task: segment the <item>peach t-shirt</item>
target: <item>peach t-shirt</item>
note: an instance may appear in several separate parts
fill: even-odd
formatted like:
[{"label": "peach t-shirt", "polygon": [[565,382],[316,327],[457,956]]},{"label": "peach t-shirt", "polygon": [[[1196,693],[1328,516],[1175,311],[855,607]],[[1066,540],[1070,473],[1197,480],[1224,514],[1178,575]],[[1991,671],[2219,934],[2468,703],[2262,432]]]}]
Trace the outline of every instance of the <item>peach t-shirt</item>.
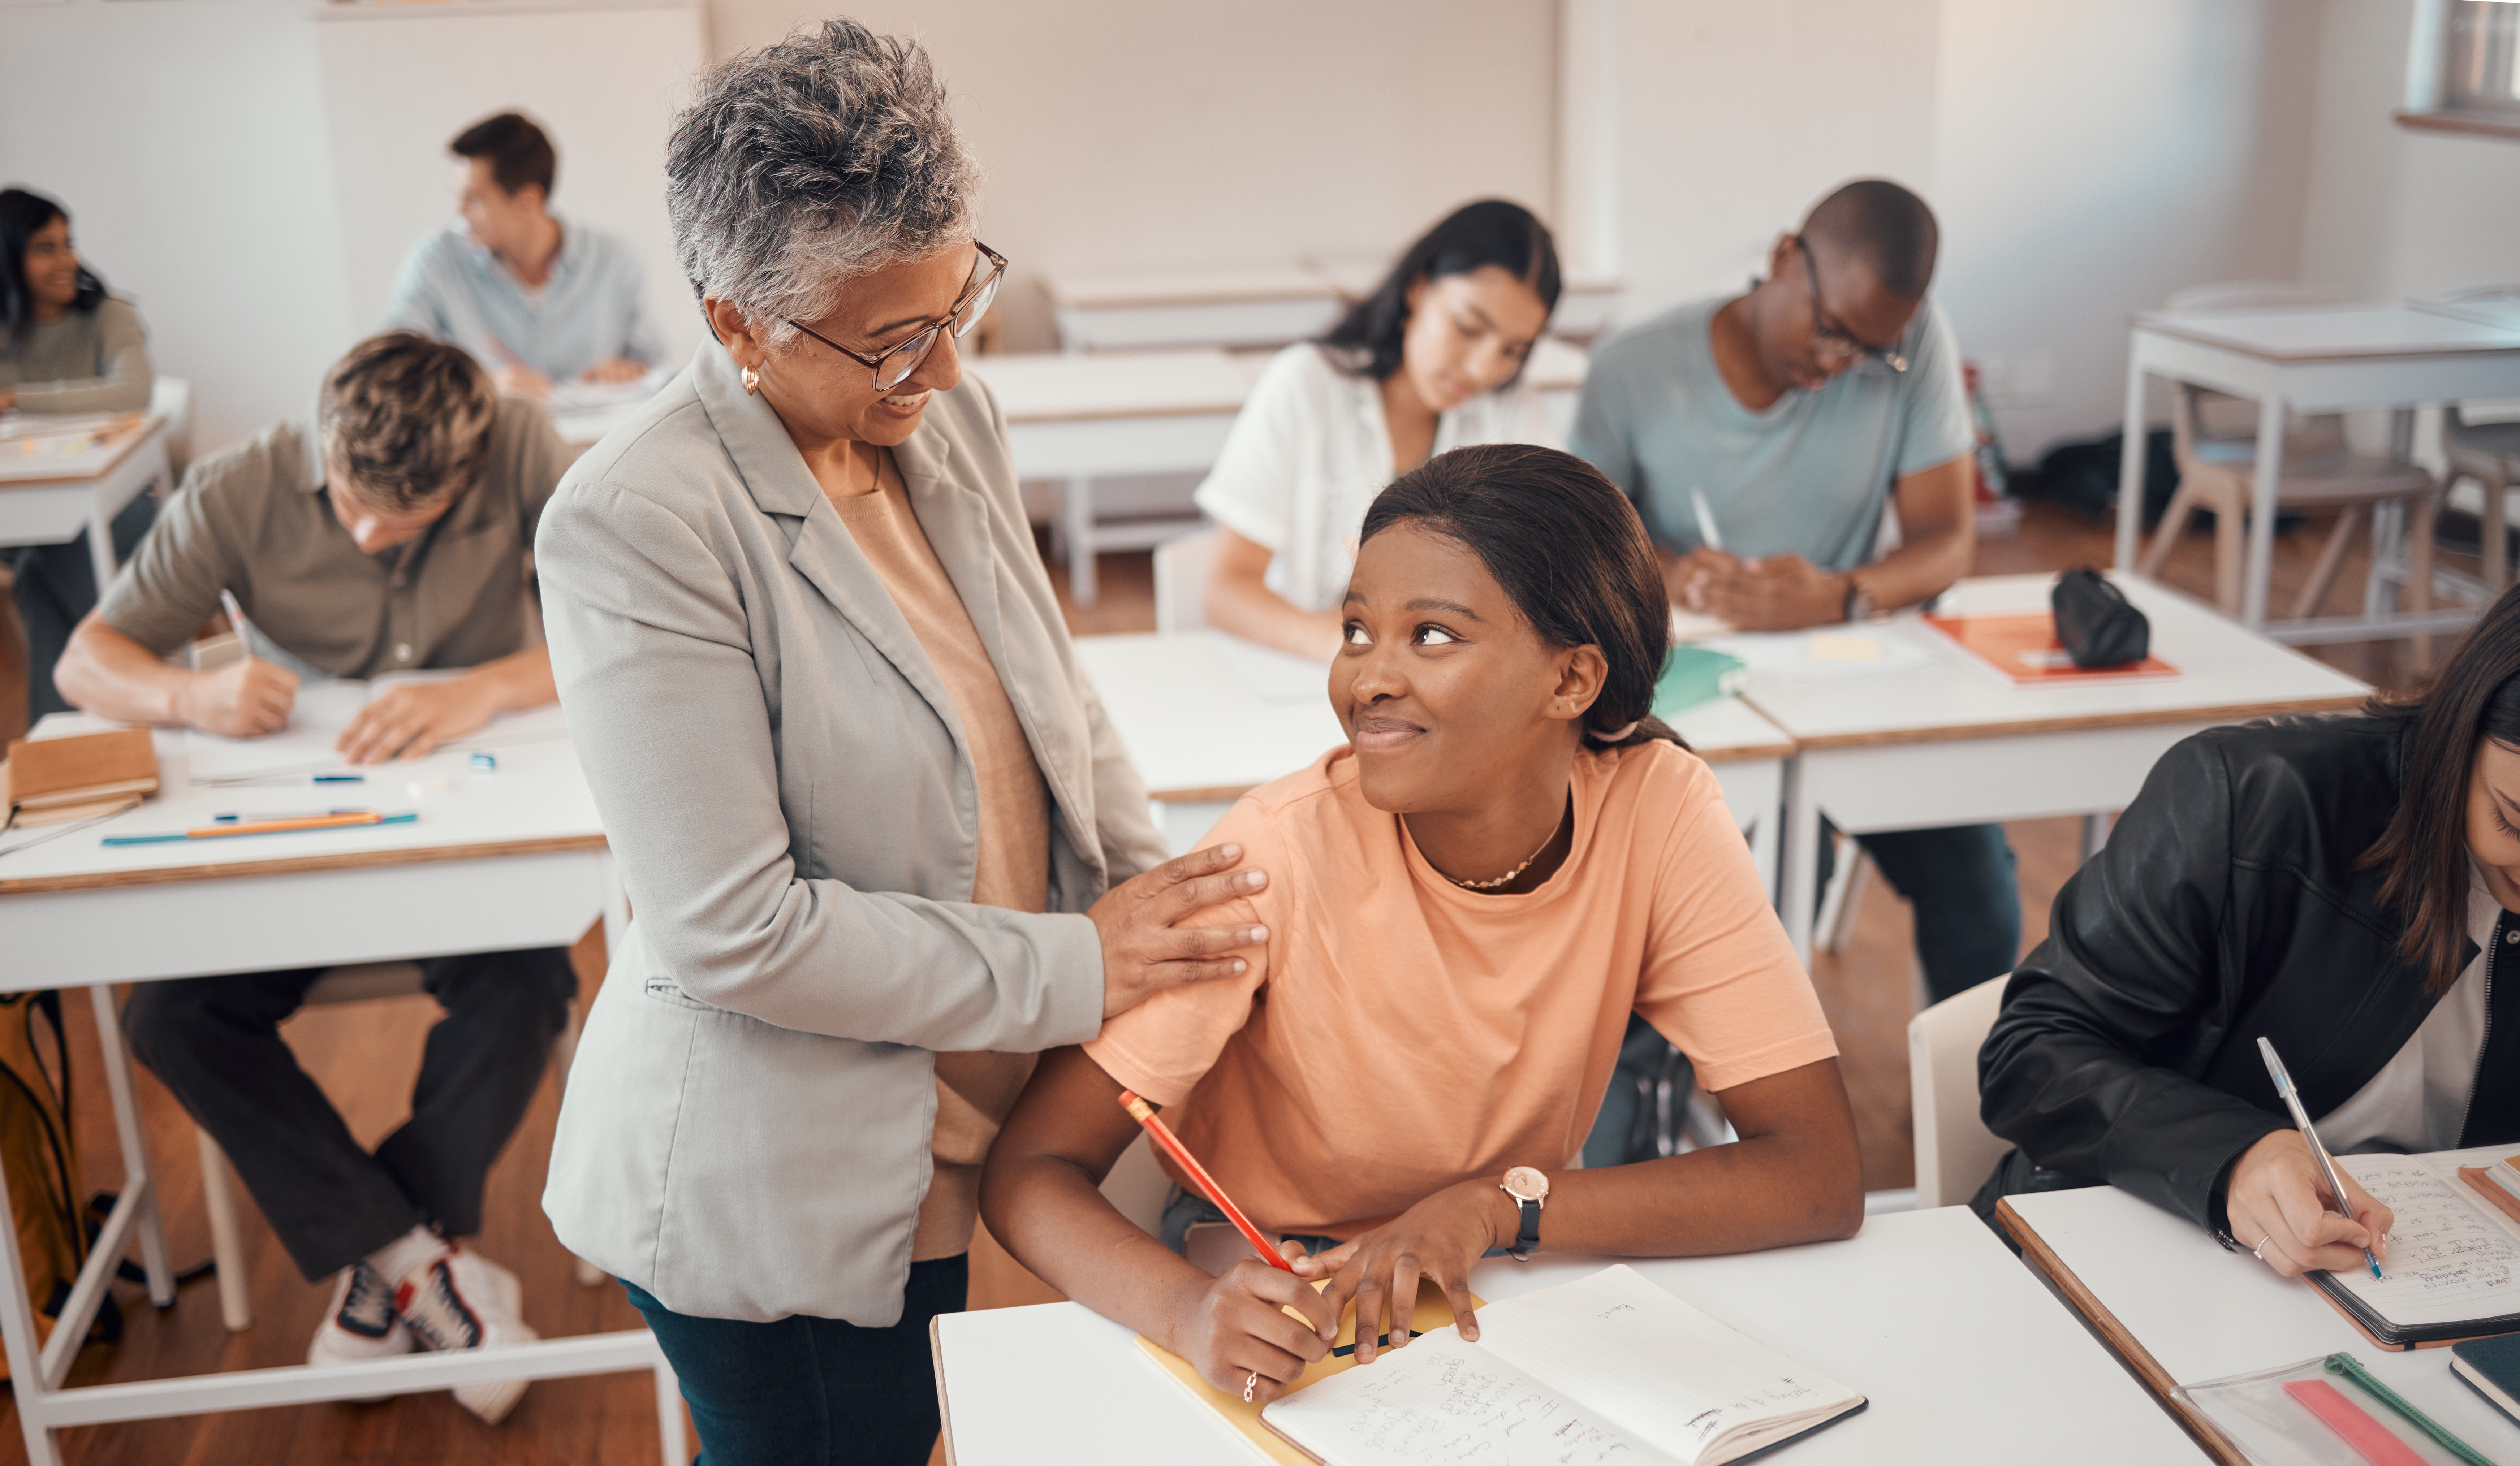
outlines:
[{"label": "peach t-shirt", "polygon": [[1701,1083],[1716,1091],[1835,1055],[1834,1039],[1706,765],[1671,743],[1579,753],[1570,781],[1575,830],[1566,863],[1534,892],[1485,895],[1453,885],[1424,861],[1400,819],[1367,804],[1348,748],[1243,797],[1203,843],[1237,840],[1271,882],[1259,896],[1218,908],[1209,920],[1265,923],[1271,938],[1245,976],[1169,991],[1108,1023],[1085,1050],[1115,1080],[1163,1105],[1189,1101],[1180,1135],[1240,1207],[1274,1231],[1345,1237],[1394,1216],[1440,1187],[1522,1164],[1560,1169],[1576,1161],[1609,1082],[1630,1011],[1640,1013],[1693,1060]]}]

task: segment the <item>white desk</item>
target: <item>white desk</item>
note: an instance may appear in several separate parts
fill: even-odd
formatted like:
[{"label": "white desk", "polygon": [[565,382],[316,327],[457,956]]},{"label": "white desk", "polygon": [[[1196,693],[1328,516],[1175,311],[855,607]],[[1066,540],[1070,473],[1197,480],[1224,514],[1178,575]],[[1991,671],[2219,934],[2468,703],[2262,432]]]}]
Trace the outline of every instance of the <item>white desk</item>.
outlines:
[{"label": "white desk", "polygon": [[[1223,633],[1202,630],[1169,635],[1147,634],[1078,638],[1075,645],[1110,719],[1159,808],[1160,821],[1176,853],[1188,852],[1243,792],[1308,765],[1347,737],[1327,697],[1328,668],[1323,670],[1324,695],[1300,701],[1271,701],[1257,694],[1227,659]],[[1737,698],[1722,698],[1691,708],[1676,722],[1676,731],[1708,762],[1772,891],[1778,851],[1777,818],[1792,740]]]},{"label": "white desk", "polygon": [[[1589,342],[1611,329],[1624,283],[1612,276],[1568,273],[1561,270],[1560,295],[1547,325],[1550,335]],[[1387,257],[1315,257],[1304,262],[1310,270],[1328,283],[1345,303],[1363,299],[1380,286],[1395,262]]]},{"label": "white desk", "polygon": [[116,568],[111,526],[115,514],[153,484],[173,488],[165,443],[166,420],[152,416],[136,431],[100,450],[58,460],[22,454],[12,442],[0,441],[0,547],[65,544],[85,532],[100,593],[111,583]]},{"label": "white desk", "polygon": [[[486,1379],[537,1379],[634,1370],[655,1373],[666,1466],[685,1461],[680,1404],[669,1367],[646,1329],[563,1338],[500,1351],[414,1355],[353,1365],[269,1369],[65,1389],[61,1385],[130,1235],[139,1235],[153,1300],[162,1309],[175,1299],[112,983],[571,944],[601,916],[610,950],[627,915],[604,836],[570,744],[561,741],[499,747],[496,774],[471,774],[461,752],[370,771],[366,784],[272,783],[193,789],[186,781],[185,734],[157,733],[162,792],[127,814],[0,857],[0,930],[6,933],[0,991],[85,986],[92,994],[127,1177],[123,1192],[47,1349],[38,1352],[15,1229],[0,1226],[0,1324],[31,1464],[60,1466],[54,1432],[71,1425],[435,1390]],[[219,812],[335,805],[420,811],[415,824],[104,848],[103,835],[190,828]],[[87,723],[76,718],[48,722],[44,732]]]},{"label": "white desk", "polygon": [[[1888,634],[1928,649],[1925,665],[1822,681],[1787,682],[1754,672],[1741,695],[1798,748],[1787,772],[1782,917],[1800,952],[1810,954],[1821,815],[1851,834],[2106,812],[2126,807],[2163,751],[2201,729],[2288,712],[2348,709],[2368,693],[2367,686],[2225,619],[2210,608],[2148,581],[2122,577],[2121,586],[2151,622],[2151,651],[2183,674],[2176,678],[2024,689],[2013,687],[1911,618]],[[1946,614],[2045,612],[2053,576],[2034,574],[1963,580],[1941,602]]]},{"label": "white desk", "polygon": [[[1225,269],[1052,277],[1045,280],[1065,352],[1084,352],[1193,346],[1273,347],[1320,335],[1353,303],[1378,288],[1394,263],[1390,257],[1310,257],[1288,264]],[[1549,326],[1552,334],[1589,341],[1610,328],[1623,285],[1607,276],[1568,275]]]},{"label": "white desk", "polygon": [[2336,1352],[2351,1352],[2380,1379],[2494,1461],[2520,1461],[2520,1429],[2451,1375],[2446,1348],[2393,1353],[2372,1346],[2305,1282],[2281,1278],[2246,1253],[2227,1253],[2196,1225],[2112,1186],[2006,1198],[2006,1226],[2024,1245],[2024,1259],[2042,1269],[2172,1412],[2188,1424],[2209,1456],[2232,1466],[2247,1464],[2212,1425],[2168,1398],[2169,1389],[2287,1364]]},{"label": "white desk", "polygon": [[[1873,1217],[1855,1239],[1728,1258],[1633,1262],[1654,1283],[1869,1398],[1868,1407],[1789,1445],[1775,1458],[1793,1466],[2036,1459],[2044,1466],[2124,1466],[2167,1460],[2188,1452],[2180,1429],[1964,1208]],[[931,1331],[950,1459],[957,1466],[1167,1466],[1260,1459],[1239,1437],[1139,1352],[1132,1331],[1071,1303],[941,1315]],[[1527,1265],[1489,1259],[1473,1268],[1471,1288],[1492,1301],[1582,1276],[1610,1260],[1542,1255]]]},{"label": "white desk", "polygon": [[[2244,622],[2291,644],[2313,644],[2458,630],[2473,618],[2473,610],[2452,609],[2418,615],[2370,604],[2363,614],[2268,625],[2267,600],[2286,409],[2308,413],[2385,407],[2395,410],[2391,452],[2403,460],[2411,448],[2412,409],[2425,404],[2520,395],[2520,329],[2408,305],[2351,306],[2137,318],[2132,331],[2115,562],[2121,574],[2133,573],[2141,513],[2146,378],[2154,374],[2257,400],[2261,404],[2243,606]],[[2390,535],[2403,537],[2392,511]]]}]

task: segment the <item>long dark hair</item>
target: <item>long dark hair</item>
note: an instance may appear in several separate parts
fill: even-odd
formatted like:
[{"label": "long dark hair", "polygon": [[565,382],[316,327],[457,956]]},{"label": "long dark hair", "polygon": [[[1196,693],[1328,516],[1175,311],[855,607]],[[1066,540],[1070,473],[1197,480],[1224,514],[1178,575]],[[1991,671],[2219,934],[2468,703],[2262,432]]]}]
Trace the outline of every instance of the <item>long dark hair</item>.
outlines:
[{"label": "long dark hair", "polygon": [[2381,836],[2358,863],[2386,869],[2380,897],[2408,920],[2399,946],[2407,958],[2424,968],[2430,992],[2447,993],[2464,964],[2470,856],[2465,832],[2469,786],[2479,742],[2485,737],[2520,749],[2520,586],[2512,587],[2494,603],[2455,647],[2435,683],[2417,698],[2393,700],[2375,696],[2365,708],[2370,713],[2413,720],[2397,811]]},{"label": "long dark hair", "polygon": [[[18,349],[31,333],[34,325],[33,299],[25,275],[25,254],[34,234],[68,213],[59,203],[43,196],[14,186],[0,192],[0,349]],[[77,275],[78,292],[70,308],[91,314],[108,294],[104,283],[82,265]]]},{"label": "long dark hair", "polygon": [[1522,616],[1548,644],[1562,647],[1597,645],[1607,663],[1603,688],[1583,718],[1584,737],[1597,746],[1627,747],[1659,738],[1687,746],[1674,731],[1650,715],[1655,688],[1669,652],[1671,608],[1659,566],[1638,513],[1626,497],[1592,465],[1568,453],[1534,445],[1499,444],[1459,448],[1434,457],[1383,489],[1367,511],[1359,544],[1393,526],[1410,522],[1459,542],[1478,556]]},{"label": "long dark hair", "polygon": [[1503,200],[1484,200],[1461,207],[1406,249],[1377,289],[1351,308],[1320,341],[1349,373],[1378,381],[1387,378],[1401,367],[1405,333],[1410,319],[1408,292],[1418,281],[1467,274],[1491,265],[1505,269],[1531,288],[1552,313],[1561,290],[1560,267],[1551,232],[1529,209]]}]

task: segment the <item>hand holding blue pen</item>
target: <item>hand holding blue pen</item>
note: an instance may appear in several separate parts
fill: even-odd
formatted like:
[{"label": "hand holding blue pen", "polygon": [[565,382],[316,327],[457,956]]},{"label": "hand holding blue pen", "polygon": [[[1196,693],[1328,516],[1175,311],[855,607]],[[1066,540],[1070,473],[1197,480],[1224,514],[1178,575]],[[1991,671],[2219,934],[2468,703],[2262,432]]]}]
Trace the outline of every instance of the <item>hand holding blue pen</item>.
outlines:
[{"label": "hand holding blue pen", "polygon": [[[2337,1211],[2349,1221],[2360,1222],[2352,1210],[2344,1178],[2317,1132],[2286,1070],[2268,1038],[2261,1036],[2257,1043],[2279,1096],[2284,1101],[2309,1151],[2326,1184]],[[2382,1268],[2367,1246],[2362,1250],[2372,1278],[2383,1278]],[[2261,1241],[2255,1249],[2263,1261],[2266,1242]]]}]

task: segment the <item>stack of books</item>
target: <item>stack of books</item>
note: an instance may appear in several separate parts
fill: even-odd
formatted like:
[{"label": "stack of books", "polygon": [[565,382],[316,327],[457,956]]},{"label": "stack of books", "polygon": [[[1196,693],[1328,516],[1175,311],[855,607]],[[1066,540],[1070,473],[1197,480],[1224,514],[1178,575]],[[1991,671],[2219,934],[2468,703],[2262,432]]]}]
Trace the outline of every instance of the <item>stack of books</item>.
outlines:
[{"label": "stack of books", "polygon": [[158,770],[151,734],[147,729],[129,729],[54,738],[14,740],[6,763],[0,763],[0,802],[5,802],[10,826],[26,827],[98,818],[132,808],[159,787]]}]

